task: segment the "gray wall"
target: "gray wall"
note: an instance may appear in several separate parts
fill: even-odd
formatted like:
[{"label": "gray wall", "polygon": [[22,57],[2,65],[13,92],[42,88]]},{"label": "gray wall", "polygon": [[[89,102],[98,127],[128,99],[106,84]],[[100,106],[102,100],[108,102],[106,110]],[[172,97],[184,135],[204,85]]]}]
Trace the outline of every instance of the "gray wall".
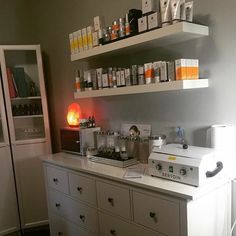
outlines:
[{"label": "gray wall", "polygon": [[45,66],[51,121],[52,134],[54,143],[54,151],[58,151],[60,147],[59,136],[59,128],[66,125],[65,119],[67,106],[73,101],[74,81],[74,70],[78,67],[88,68],[102,66],[128,65],[147,62],[158,59],[173,59],[182,57],[189,58],[200,58],[201,76],[210,79],[211,84],[210,88],[196,90],[121,96],[106,98],[76,100],[81,106],[84,115],[95,114],[98,123],[105,128],[119,129],[122,122],[131,121],[146,123],[151,123],[153,133],[165,132],[167,135],[172,134],[175,126],[180,125],[185,129],[188,142],[195,145],[205,146],[205,128],[212,124],[219,123],[229,123],[236,124],[236,111],[233,106],[236,96],[234,89],[236,83],[234,79],[234,66],[236,62],[235,52],[236,48],[234,41],[236,37],[236,31],[232,30],[236,22],[235,14],[236,4],[235,0],[228,0],[226,4],[222,1],[205,0],[195,0],[195,22],[210,25],[210,37],[174,45],[164,48],[158,48],[135,54],[116,57],[102,58],[97,61],[89,61],[88,63],[70,62],[70,54],[68,38],[69,33],[92,23],[93,15],[105,15],[107,24],[125,13],[129,8],[141,8],[141,0],[127,1],[123,0],[117,1],[72,0],[68,3],[62,0],[52,1],[34,1],[32,7],[35,18],[34,26],[37,33],[37,38],[41,44],[44,52]]},{"label": "gray wall", "polygon": [[29,44],[35,42],[34,38],[34,34],[32,30],[31,29],[31,21],[29,20],[31,15],[31,9],[29,5],[28,3],[27,5],[27,0],[0,0],[0,44]]}]

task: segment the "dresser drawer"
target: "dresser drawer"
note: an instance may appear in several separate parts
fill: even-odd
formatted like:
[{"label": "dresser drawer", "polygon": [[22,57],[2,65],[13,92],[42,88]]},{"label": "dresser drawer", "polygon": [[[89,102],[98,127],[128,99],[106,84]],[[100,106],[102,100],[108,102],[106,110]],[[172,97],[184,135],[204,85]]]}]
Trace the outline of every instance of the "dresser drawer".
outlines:
[{"label": "dresser drawer", "polygon": [[97,182],[97,189],[98,207],[105,210],[123,217],[129,219],[131,218],[130,207],[130,195],[129,190],[124,188],[105,183],[101,182]]},{"label": "dresser drawer", "polygon": [[114,217],[107,215],[103,213],[99,213],[99,217],[100,233],[101,236],[137,236],[132,234],[132,225],[131,225],[128,223]]},{"label": "dresser drawer", "polygon": [[80,228],[76,225],[62,218],[52,215],[50,219],[50,235],[53,236],[91,236],[91,234]]},{"label": "dresser drawer", "polygon": [[69,173],[69,183],[70,195],[80,200],[96,206],[96,191],[95,180],[91,179],[87,177],[82,176],[75,174]]},{"label": "dresser drawer", "polygon": [[108,215],[104,213],[99,213],[99,217],[100,233],[101,236],[113,236],[111,235],[118,236],[165,236],[163,235],[158,233],[154,233],[139,226],[134,225],[126,222],[113,216]]},{"label": "dresser drawer", "polygon": [[56,191],[49,190],[49,200],[50,204],[49,208],[52,213],[64,217],[68,220],[71,221],[80,226],[87,229],[89,231],[95,233],[98,231],[98,221],[97,210],[82,203],[74,200]]},{"label": "dresser drawer", "polygon": [[48,186],[64,193],[69,193],[68,179],[68,175],[67,172],[53,167],[48,167],[47,165],[46,170],[47,176],[47,180]]},{"label": "dresser drawer", "polygon": [[180,211],[178,202],[173,201],[165,200],[157,196],[157,197],[152,196],[136,192],[133,192],[133,199],[134,217],[134,221],[139,224],[143,225],[161,233],[166,234],[169,236],[180,236]]}]

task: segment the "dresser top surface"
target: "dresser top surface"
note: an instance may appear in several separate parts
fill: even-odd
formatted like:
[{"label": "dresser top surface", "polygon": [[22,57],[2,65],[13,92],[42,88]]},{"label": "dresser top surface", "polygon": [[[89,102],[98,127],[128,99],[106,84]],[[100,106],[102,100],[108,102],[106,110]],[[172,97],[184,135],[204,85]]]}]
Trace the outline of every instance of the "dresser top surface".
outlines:
[{"label": "dresser top surface", "polygon": [[187,200],[194,200],[229,182],[230,180],[222,175],[217,176],[213,178],[206,184],[202,186],[198,187],[191,186],[152,176],[148,175],[148,164],[137,164],[145,170],[141,178],[124,178],[124,175],[127,169],[93,162],[86,158],[87,157],[67,153],[62,152],[58,153],[41,156],[42,162],[52,164],[60,167],[67,168],[74,171],[78,171],[83,173],[92,175],[108,179],[122,183],[131,185],[132,186],[154,191],[158,193],[162,193],[167,194],[174,197],[178,197]]}]

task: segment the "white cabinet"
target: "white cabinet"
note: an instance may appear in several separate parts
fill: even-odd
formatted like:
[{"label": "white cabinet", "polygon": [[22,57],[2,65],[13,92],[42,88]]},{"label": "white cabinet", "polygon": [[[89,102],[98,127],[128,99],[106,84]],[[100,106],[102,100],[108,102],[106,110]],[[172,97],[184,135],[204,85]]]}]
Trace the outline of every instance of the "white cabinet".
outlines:
[{"label": "white cabinet", "polygon": [[[74,227],[85,232],[85,235],[116,236],[216,236],[229,236],[230,228],[230,192],[231,190],[229,181],[223,181],[222,184],[214,182],[209,186],[198,188],[161,179],[145,175],[141,178],[137,180],[132,180],[123,179],[124,169],[95,163],[91,163],[85,158],[69,158],[70,154],[58,153],[44,159],[45,177],[47,185],[50,226],[52,232],[56,231],[59,232],[60,225],[54,220],[55,216],[66,223],[72,229],[64,235],[73,236]],[[58,176],[58,173],[64,173],[64,184],[65,192],[61,191],[50,184],[50,179]],[[81,198],[80,193],[76,193],[77,186],[84,188],[88,200]],[[49,168],[51,173],[56,173],[55,176],[48,174]],[[67,186],[69,186],[69,192],[67,192]]]},{"label": "white cabinet", "polygon": [[[9,144],[11,148],[11,154],[8,158],[13,160],[16,188],[18,198],[20,219],[22,228],[28,228],[48,223],[46,196],[43,178],[43,171],[41,162],[39,160],[39,156],[46,154],[51,153],[51,145],[47,105],[44,81],[41,53],[39,45],[0,45],[0,54],[1,80],[3,87],[3,91],[4,101],[2,98],[1,103],[7,115],[6,131],[9,137]],[[0,141],[1,139],[1,127],[0,125]],[[11,173],[14,174],[11,168]],[[1,225],[2,218],[0,218]]]}]

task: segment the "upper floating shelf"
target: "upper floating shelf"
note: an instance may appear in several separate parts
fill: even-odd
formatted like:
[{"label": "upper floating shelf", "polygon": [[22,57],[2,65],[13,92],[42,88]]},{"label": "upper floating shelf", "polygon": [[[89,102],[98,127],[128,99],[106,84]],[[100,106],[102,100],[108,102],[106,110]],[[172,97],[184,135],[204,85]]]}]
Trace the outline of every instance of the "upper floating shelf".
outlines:
[{"label": "upper floating shelf", "polygon": [[117,53],[117,52],[121,53],[128,50],[134,50],[138,49],[139,50],[146,49],[152,47],[160,47],[186,41],[193,39],[204,37],[209,35],[209,28],[206,26],[190,23],[185,22],[181,22],[175,24],[151,31],[134,36],[105,45],[99,46],[80,53],[71,55],[71,61],[82,60],[94,57],[97,57],[101,55],[107,55]]},{"label": "upper floating shelf", "polygon": [[197,80],[182,80],[166,82],[153,84],[141,85],[130,86],[117,88],[108,88],[100,90],[85,91],[81,92],[75,92],[74,94],[74,99],[85,98],[99,97],[112,96],[118,95],[135,94],[158,92],[170,91],[179,90],[193,89],[202,88],[206,88],[210,85],[208,79],[199,79]]}]

